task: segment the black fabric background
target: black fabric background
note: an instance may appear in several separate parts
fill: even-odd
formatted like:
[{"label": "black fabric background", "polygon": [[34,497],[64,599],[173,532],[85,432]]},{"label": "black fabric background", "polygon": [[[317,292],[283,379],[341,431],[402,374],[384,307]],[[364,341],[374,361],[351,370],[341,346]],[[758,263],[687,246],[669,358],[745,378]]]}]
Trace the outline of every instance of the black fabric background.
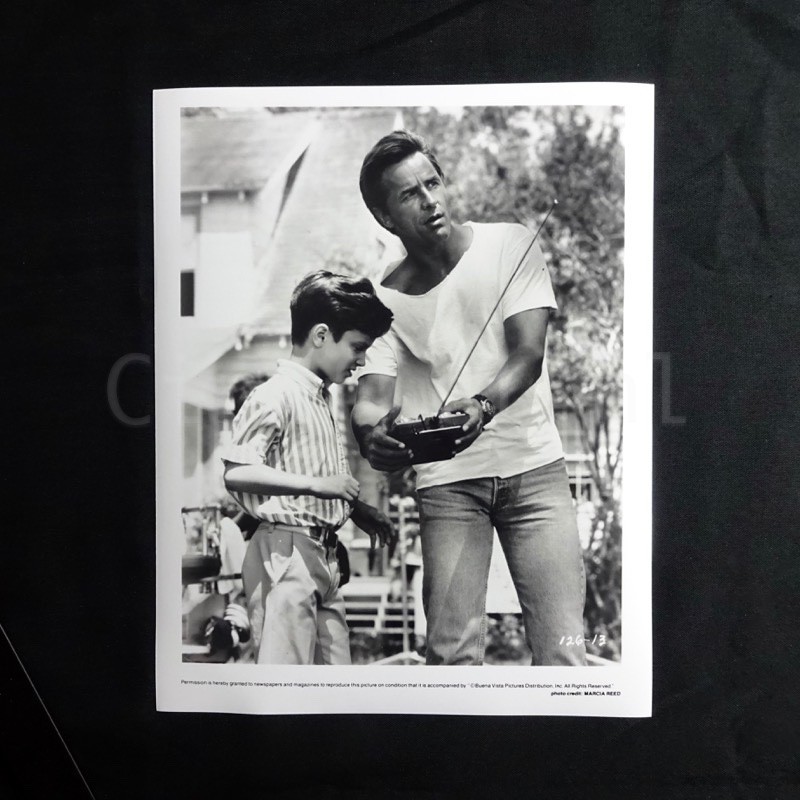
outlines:
[{"label": "black fabric background", "polygon": [[[795,590],[800,578],[796,516],[798,497],[798,265],[800,25],[790,3],[748,0],[614,1],[433,0],[386,3],[292,2],[53,3],[10,4],[3,27],[4,264],[6,491],[1,620],[97,798],[235,796],[291,798],[592,797],[704,798],[797,796],[800,704]],[[659,365],[654,372],[654,718],[648,720],[379,717],[255,717],[156,713],[154,694],[154,428],[126,428],[112,418],[105,395],[111,365],[126,352],[152,353],[151,89],[184,86],[503,82],[568,80],[642,81],[656,83],[655,351],[671,354],[671,413],[687,417],[684,425],[662,424]],[[0,705],[3,721],[0,795],[5,798],[89,796],[4,640],[0,639]],[[145,367],[130,367],[121,386],[128,414],[152,412],[152,376]]]}]

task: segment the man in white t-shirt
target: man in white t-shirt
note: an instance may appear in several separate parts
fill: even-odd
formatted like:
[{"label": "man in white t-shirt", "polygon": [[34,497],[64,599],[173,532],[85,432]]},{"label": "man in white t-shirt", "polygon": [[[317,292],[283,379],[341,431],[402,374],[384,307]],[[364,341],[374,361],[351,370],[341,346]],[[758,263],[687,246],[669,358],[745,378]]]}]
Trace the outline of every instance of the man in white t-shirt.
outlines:
[{"label": "man in white t-shirt", "polygon": [[[395,418],[435,415],[446,396],[457,397],[444,408],[469,415],[453,459],[416,465],[424,575],[423,600],[428,622],[428,664],[482,664],[484,652],[486,592],[494,528],[498,533],[519,598],[533,665],[584,665],[583,633],[584,567],[562,448],[555,424],[545,353],[548,317],[555,300],[541,249],[534,242],[495,312],[491,312],[531,243],[532,235],[522,224],[456,224],[449,216],[447,193],[441,168],[424,141],[409,132],[397,131],[382,138],[365,157],[359,182],[364,201],[379,223],[403,242],[407,255],[387,269],[376,292],[395,317],[390,331],[372,346],[361,374],[352,423],[363,454],[375,469],[393,471],[412,463],[413,453],[389,434]],[[456,383],[456,377],[488,318],[489,323]]]}]

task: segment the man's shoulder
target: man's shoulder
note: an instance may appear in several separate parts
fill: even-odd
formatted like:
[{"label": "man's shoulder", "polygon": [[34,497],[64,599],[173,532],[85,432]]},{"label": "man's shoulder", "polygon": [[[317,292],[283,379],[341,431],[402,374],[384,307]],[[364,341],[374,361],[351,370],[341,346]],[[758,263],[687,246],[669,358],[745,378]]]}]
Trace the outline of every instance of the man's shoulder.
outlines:
[{"label": "man's shoulder", "polygon": [[481,236],[492,237],[502,240],[509,238],[516,240],[529,235],[529,231],[527,227],[521,223],[500,221],[496,222],[469,223],[477,235]]},{"label": "man's shoulder", "polygon": [[379,281],[374,284],[376,292],[379,297],[388,290],[393,290],[397,291],[398,286],[402,286],[405,281],[407,258],[405,255],[404,257],[393,261],[387,265],[382,274]]},{"label": "man's shoulder", "polygon": [[527,228],[519,222],[495,222],[469,223],[474,233],[473,243],[477,244],[475,251],[483,251],[512,252],[521,245],[529,243],[531,236]]}]

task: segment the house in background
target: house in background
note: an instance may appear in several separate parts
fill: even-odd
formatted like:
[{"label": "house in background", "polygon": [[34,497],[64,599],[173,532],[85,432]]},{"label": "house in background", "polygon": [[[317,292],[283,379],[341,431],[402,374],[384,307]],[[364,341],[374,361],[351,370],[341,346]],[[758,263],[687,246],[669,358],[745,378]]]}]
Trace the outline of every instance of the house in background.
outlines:
[{"label": "house in background", "polygon": [[[332,109],[276,113],[266,110],[220,116],[209,112],[182,118],[181,209],[183,260],[181,267],[181,299],[184,460],[184,505],[198,505],[224,496],[218,448],[229,437],[232,408],[227,393],[234,382],[249,373],[272,373],[278,360],[291,352],[289,302],[294,287],[305,274],[321,267],[373,276],[400,253],[398,244],[377,225],[362,202],[357,181],[363,156],[378,139],[399,124],[396,109]],[[380,476],[358,457],[348,421],[353,394],[351,387],[333,387],[336,407],[363,495],[369,501],[376,502]]]},{"label": "house in background", "polygon": [[273,114],[263,112],[257,115],[236,115],[218,118],[205,116],[183,118],[181,128],[181,225],[183,252],[181,268],[181,316],[191,318],[200,326],[217,328],[226,325],[237,325],[251,317],[265,278],[262,266],[306,151],[319,126],[315,114],[308,112]]}]

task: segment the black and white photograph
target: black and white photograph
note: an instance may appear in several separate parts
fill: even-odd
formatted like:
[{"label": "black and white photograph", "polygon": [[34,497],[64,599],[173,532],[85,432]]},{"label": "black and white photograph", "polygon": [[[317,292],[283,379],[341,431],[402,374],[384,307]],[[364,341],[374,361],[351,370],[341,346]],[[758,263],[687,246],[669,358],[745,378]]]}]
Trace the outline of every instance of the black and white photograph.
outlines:
[{"label": "black and white photograph", "polygon": [[159,709],[262,713],[381,712],[641,716],[650,709],[650,417],[652,358],[652,87],[622,83],[489,86],[166,90],[154,94],[157,465],[157,689]]}]

